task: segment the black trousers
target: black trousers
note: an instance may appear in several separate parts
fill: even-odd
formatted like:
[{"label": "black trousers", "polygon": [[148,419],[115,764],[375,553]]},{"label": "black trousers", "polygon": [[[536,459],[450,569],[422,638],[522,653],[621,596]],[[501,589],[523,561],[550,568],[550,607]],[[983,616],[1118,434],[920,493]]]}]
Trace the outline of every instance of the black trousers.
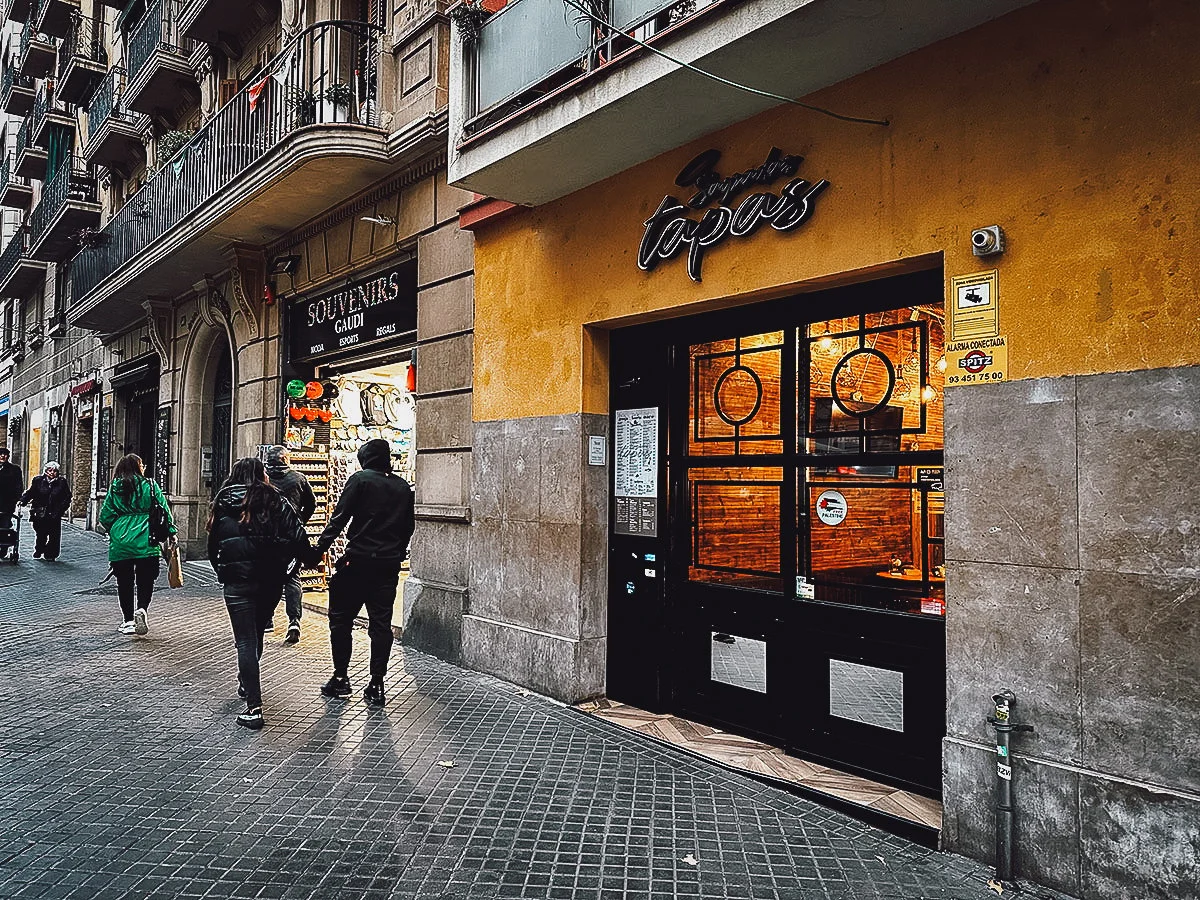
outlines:
[{"label": "black trousers", "polygon": [[277,583],[267,586],[251,583],[223,584],[223,592],[234,636],[237,653],[239,680],[246,693],[247,708],[261,707],[260,661],[263,650],[263,628],[271,619],[280,598],[281,586]]},{"label": "black trousers", "polygon": [[41,554],[48,560],[55,560],[60,554],[62,518],[54,516],[33,520],[33,527],[36,534],[35,555]]},{"label": "black trousers", "polygon": [[343,557],[329,583],[329,626],[334,673],[343,676],[347,673],[352,651],[352,631],[354,620],[365,605],[369,619],[368,632],[371,644],[370,670],[372,679],[381,681],[387,672],[388,660],[394,639],[391,623],[400,566],[399,562],[387,563]]},{"label": "black trousers", "polygon": [[150,558],[119,560],[111,563],[117,582],[119,600],[125,623],[133,620],[134,610],[135,588],[136,594],[137,608],[147,609],[151,601],[155,582],[160,572],[160,556]]}]

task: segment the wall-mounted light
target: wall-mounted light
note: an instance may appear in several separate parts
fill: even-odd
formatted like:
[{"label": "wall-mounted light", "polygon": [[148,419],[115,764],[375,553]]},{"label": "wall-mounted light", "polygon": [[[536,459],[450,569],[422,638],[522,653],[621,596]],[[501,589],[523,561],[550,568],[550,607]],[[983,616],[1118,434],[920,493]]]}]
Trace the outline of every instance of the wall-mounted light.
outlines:
[{"label": "wall-mounted light", "polygon": [[282,275],[292,276],[298,268],[301,258],[299,255],[284,255],[273,258],[267,272],[268,276],[275,277]]}]

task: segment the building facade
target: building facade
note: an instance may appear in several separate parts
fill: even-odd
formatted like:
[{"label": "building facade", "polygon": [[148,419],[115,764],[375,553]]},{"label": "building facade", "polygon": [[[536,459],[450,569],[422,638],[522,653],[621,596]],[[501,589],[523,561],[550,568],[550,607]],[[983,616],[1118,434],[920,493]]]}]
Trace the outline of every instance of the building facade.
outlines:
[{"label": "building facade", "polygon": [[[15,0],[4,7],[10,42],[4,57],[2,101],[10,117],[1,200],[17,219],[0,263],[7,357],[8,434],[30,475],[56,455],[76,484],[77,512],[96,514],[120,456],[137,452],[169,498],[187,555],[203,554],[209,503],[235,459],[286,441],[327,479],[324,508],[334,503],[354,447],[377,432],[393,436],[396,461],[416,483],[424,529],[407,587],[416,636],[426,605],[461,604],[465,581],[442,563],[459,555],[456,528],[466,532],[463,487],[452,485],[455,454],[469,449],[471,365],[452,358],[453,374],[443,372],[446,335],[470,336],[472,237],[457,227],[457,208],[471,197],[445,180],[449,24],[442,4],[350,5],[323,1],[252,5],[205,0],[124,3]],[[341,387],[389,402],[363,425],[363,410],[332,402]],[[308,313],[323,308],[337,346],[314,353]],[[386,298],[376,287],[380,273],[396,279],[368,335],[362,309]],[[418,391],[413,357],[427,343],[428,375]],[[314,590],[324,584],[322,567],[309,575]],[[302,384],[300,397],[286,393],[292,381]]]},{"label": "building facade", "polygon": [[[462,214],[476,238],[469,601],[459,624],[464,662],[572,702],[597,695],[767,738],[799,755],[941,799],[943,848],[992,861],[996,766],[1015,786],[1017,874],[1086,898],[1194,896],[1200,877],[1196,592],[1198,565],[1191,463],[1200,447],[1200,320],[1194,302],[1200,258],[1190,200],[1196,193],[1194,59],[1200,16],[1188,2],[879,3],[867,17],[842,2],[611,5],[585,28],[550,0],[516,0],[485,19],[475,44],[453,43],[450,181],[485,197]],[[1034,728],[1015,737],[1012,760],[996,760],[993,694],[1014,692],[1013,719]],[[544,30],[546,57],[515,67],[510,50],[528,29]],[[680,60],[778,97],[763,97],[679,68]]]}]

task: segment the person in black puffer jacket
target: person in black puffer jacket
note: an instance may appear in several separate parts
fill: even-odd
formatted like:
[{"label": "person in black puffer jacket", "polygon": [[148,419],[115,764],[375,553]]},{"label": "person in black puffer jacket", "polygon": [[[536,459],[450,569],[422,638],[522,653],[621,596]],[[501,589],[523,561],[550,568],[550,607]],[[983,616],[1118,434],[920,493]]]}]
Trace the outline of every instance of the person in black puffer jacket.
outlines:
[{"label": "person in black puffer jacket", "polygon": [[222,587],[237,647],[240,693],[245,697],[248,709],[237,717],[238,724],[258,730],[263,724],[259,663],[263,648],[263,630],[279,601],[288,563],[311,552],[310,544],[296,512],[268,480],[262,461],[255,458],[238,459],[214,500],[209,524],[208,555]]}]

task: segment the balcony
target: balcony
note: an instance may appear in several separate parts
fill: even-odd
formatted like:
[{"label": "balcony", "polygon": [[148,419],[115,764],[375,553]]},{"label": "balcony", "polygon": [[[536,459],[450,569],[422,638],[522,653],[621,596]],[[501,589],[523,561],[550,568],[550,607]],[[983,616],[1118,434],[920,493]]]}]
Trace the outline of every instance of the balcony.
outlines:
[{"label": "balcony", "polygon": [[54,40],[50,36],[37,32],[32,17],[23,26],[20,41],[20,49],[18,55],[18,70],[20,74],[29,78],[44,78],[53,70],[56,51]]},{"label": "balcony", "polygon": [[35,95],[34,81],[31,77],[22,75],[17,71],[16,58],[4,66],[2,81],[0,81],[0,105],[7,114],[21,117],[29,114],[33,106]]},{"label": "balcony", "polygon": [[[266,68],[272,75],[234,95],[170,160],[159,160],[160,168],[104,226],[93,245],[83,249],[72,263],[73,302],[68,314],[71,323],[109,332],[145,314],[139,303],[148,295],[176,295],[183,286],[228,267],[222,251],[233,241],[264,245],[395,171],[399,158],[415,161],[445,152],[445,133],[422,123],[391,137],[374,123],[377,84],[372,70],[366,75],[360,60],[378,58],[380,29],[357,22],[323,22],[309,27],[292,39]],[[341,95],[339,103],[325,98]]]},{"label": "balcony", "polygon": [[101,80],[107,71],[108,57],[104,43],[102,21],[77,15],[72,21],[69,31],[59,47],[57,90],[60,99],[71,104],[80,104]]},{"label": "balcony", "polygon": [[41,0],[37,13],[38,20],[36,26],[41,33],[60,38],[65,37],[70,29],[73,16],[81,15],[81,8],[79,0]]},{"label": "balcony", "polygon": [[0,256],[0,296],[22,299],[27,299],[35,289],[43,285],[46,277],[47,264],[31,258],[28,251],[28,231],[23,227],[11,239]]},{"label": "balcony", "polygon": [[186,37],[212,45],[231,58],[240,58],[244,49],[240,41],[240,36],[253,31],[270,19],[279,16],[279,3],[248,3],[243,0],[185,0],[179,14],[179,32]]},{"label": "balcony", "polygon": [[43,180],[46,173],[48,154],[45,149],[34,144],[31,139],[31,119],[25,119],[18,130],[15,154],[16,162],[16,173],[20,176],[28,179]]},{"label": "balcony", "polygon": [[58,132],[58,140],[64,141],[63,147],[69,147],[72,141],[75,128],[75,118],[65,103],[52,94],[53,81],[45,81],[38,92],[30,119],[31,125],[31,136],[33,143],[40,147],[51,149],[54,132]]},{"label": "balcony", "polygon": [[166,129],[178,123],[177,109],[185,99],[199,100],[199,89],[189,61],[192,40],[182,36],[178,30],[176,0],[155,0],[129,36],[128,45],[128,81],[124,100],[130,109],[150,115]]},{"label": "balcony", "polygon": [[28,212],[32,201],[32,187],[28,179],[16,173],[16,165],[15,154],[9,154],[0,163],[0,206]]},{"label": "balcony", "polygon": [[127,174],[134,162],[144,155],[144,146],[138,121],[140,117],[124,108],[122,94],[125,81],[125,71],[117,67],[107,75],[93,94],[86,111],[87,139],[83,149],[84,158],[92,165],[102,165]]},{"label": "balcony", "polygon": [[865,15],[860,3],[841,0],[595,0],[587,4],[612,25],[587,25],[582,12],[564,8],[564,0],[513,0],[483,23],[478,41],[472,46],[451,40],[450,152],[449,181],[456,186],[520,204],[538,205],[575,191],[688,142],[748,118],[780,101],[725,86],[683,69],[631,41],[629,34],[670,56],[735,81],[797,99],[1032,2],[1028,0],[876,0]]},{"label": "balcony", "polygon": [[98,227],[101,213],[94,170],[83,161],[68,154],[59,168],[49,176],[43,187],[40,201],[31,214],[29,221],[29,255],[40,260],[63,262],[74,254],[81,243],[81,233]]},{"label": "balcony", "polygon": [[4,4],[4,18],[9,21],[20,23],[26,22],[32,10],[32,0],[7,0]]}]

